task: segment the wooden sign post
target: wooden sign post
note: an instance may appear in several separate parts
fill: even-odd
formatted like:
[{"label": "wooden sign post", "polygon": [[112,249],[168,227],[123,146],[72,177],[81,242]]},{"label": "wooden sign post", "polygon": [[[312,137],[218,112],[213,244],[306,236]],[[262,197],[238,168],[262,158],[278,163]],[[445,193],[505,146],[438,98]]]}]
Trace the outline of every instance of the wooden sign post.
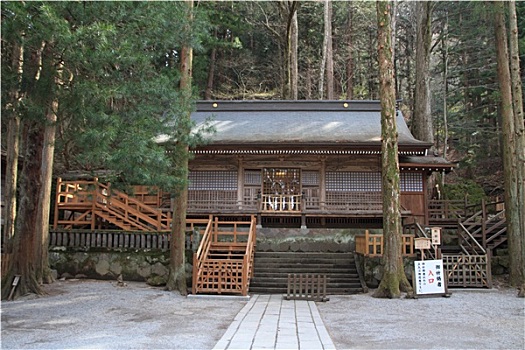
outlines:
[{"label": "wooden sign post", "polygon": [[431,247],[431,238],[421,237],[419,238],[415,238],[414,241],[415,249],[419,249],[421,253],[421,260],[424,260],[424,250],[432,248]]}]

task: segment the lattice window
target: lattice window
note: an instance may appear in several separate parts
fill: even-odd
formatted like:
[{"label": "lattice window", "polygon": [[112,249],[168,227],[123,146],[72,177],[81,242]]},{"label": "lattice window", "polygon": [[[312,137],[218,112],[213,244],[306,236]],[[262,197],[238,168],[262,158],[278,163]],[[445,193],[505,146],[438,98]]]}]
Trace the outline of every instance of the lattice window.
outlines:
[{"label": "lattice window", "polygon": [[263,194],[267,194],[276,195],[280,194],[289,195],[295,195],[299,194],[300,190],[300,170],[291,168],[265,168],[263,171],[263,178],[264,182],[263,189]]},{"label": "lattice window", "polygon": [[381,192],[381,174],[377,172],[327,172],[326,177],[326,191],[345,191],[368,192]]},{"label": "lattice window", "polygon": [[317,171],[303,171],[302,174],[302,185],[305,186],[318,186],[320,181],[319,180],[319,172]]},{"label": "lattice window", "polygon": [[262,179],[261,170],[245,170],[244,173],[244,184],[247,185],[261,185]]},{"label": "lattice window", "polygon": [[237,190],[237,172],[231,171],[191,171],[189,174],[189,183],[188,190]]},{"label": "lattice window", "polygon": [[403,192],[423,192],[423,178],[422,173],[400,173],[400,190]]}]

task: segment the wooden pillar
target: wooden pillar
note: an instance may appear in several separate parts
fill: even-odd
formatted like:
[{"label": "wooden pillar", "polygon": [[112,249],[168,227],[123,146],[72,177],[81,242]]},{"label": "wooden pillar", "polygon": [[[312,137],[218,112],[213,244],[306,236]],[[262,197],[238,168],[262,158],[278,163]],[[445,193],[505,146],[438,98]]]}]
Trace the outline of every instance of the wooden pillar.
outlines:
[{"label": "wooden pillar", "polygon": [[56,229],[57,229],[58,225],[59,211],[59,203],[61,188],[62,179],[59,177],[58,179],[57,177],[57,182],[55,198],[54,219],[53,228]]},{"label": "wooden pillar", "polygon": [[319,192],[320,208],[321,210],[325,209],[326,195],[326,157],[322,156],[320,159],[320,175]]},{"label": "wooden pillar", "polygon": [[238,160],[238,167],[237,171],[238,175],[237,184],[237,199],[238,209],[242,209],[243,208],[244,186],[244,174],[243,157],[239,155]]}]

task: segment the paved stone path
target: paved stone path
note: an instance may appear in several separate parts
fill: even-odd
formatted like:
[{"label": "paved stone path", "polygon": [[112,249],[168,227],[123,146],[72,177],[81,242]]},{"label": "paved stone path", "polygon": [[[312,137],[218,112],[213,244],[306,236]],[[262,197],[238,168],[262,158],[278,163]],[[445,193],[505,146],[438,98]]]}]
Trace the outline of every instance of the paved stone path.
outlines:
[{"label": "paved stone path", "polygon": [[286,300],[280,295],[253,295],[250,300],[237,315],[223,336],[215,346],[215,350],[226,349],[336,349],[321,318],[315,302],[302,300]]}]

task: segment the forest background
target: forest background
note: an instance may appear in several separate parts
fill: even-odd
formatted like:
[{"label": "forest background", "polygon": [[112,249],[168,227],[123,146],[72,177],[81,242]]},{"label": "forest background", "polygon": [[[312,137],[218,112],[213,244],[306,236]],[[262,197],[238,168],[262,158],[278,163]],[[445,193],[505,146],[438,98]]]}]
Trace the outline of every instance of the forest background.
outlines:
[{"label": "forest background", "polygon": [[[186,16],[184,2],[17,2],[3,1],[2,5],[2,82],[2,155],[7,157],[6,165],[21,169],[20,178],[10,179],[18,190],[18,216],[29,217],[38,207],[49,206],[44,199],[52,176],[72,172],[92,174],[104,169],[108,180],[125,184],[152,184],[171,189],[184,181],[174,165],[178,161],[152,140],[159,134],[170,135],[173,140],[181,140],[186,126],[172,121],[182,121],[190,106],[181,93],[181,53],[184,46],[193,48],[193,99],[379,99],[376,2],[363,1],[239,1],[195,1],[192,18]],[[393,27],[395,88],[401,111],[419,139],[416,96],[417,74],[428,73],[431,120],[425,127],[434,143],[434,152],[459,165],[446,179],[449,188],[434,194],[453,199],[468,193],[472,202],[503,193],[503,148],[494,28],[494,8],[490,2],[431,1],[425,13],[418,9],[418,2],[394,1]],[[43,213],[32,223],[23,221],[19,230],[33,235],[20,238],[29,245],[42,248],[45,225],[38,225],[48,214]],[[422,73],[417,66],[418,28],[429,27],[428,68]],[[525,2],[516,2],[521,63],[525,52]],[[190,146],[202,141],[198,136],[184,141]],[[43,265],[35,278],[36,283],[46,275]],[[431,14],[426,21],[423,13]]]},{"label": "forest background", "polygon": [[[297,14],[297,99],[379,99],[377,56],[377,30],[375,2],[359,1],[335,1],[331,3],[331,55],[323,55],[325,35],[325,5],[320,1],[297,2],[202,1],[195,4],[196,19],[191,25],[191,32],[185,33],[180,3],[52,2],[2,3],[2,151],[6,150],[8,122],[14,107],[21,117],[34,120],[44,115],[50,100],[57,99],[57,135],[54,166],[56,174],[73,171],[114,170],[124,181],[136,183],[157,183],[168,179],[152,178],[151,173],[162,174],[161,168],[169,165],[155,145],[149,144],[150,136],[162,128],[162,118],[177,110],[180,47],[186,40],[194,45],[193,82],[195,99],[286,99],[286,64],[287,29],[292,3]],[[430,61],[430,102],[436,153],[460,165],[449,180],[460,189],[449,191],[448,196],[462,195],[466,188],[477,201],[483,195],[499,195],[503,189],[501,153],[501,122],[497,107],[499,102],[492,9],[489,2],[442,1],[432,3]],[[417,24],[416,1],[398,1],[395,10],[395,53],[396,91],[400,106],[409,124],[413,121],[416,69]],[[525,2],[516,2],[522,63],[525,52]],[[24,65],[20,68],[14,62],[23,42]],[[39,63],[43,58],[50,60],[49,72]],[[37,71],[42,73],[42,78],[35,84]]]}]

